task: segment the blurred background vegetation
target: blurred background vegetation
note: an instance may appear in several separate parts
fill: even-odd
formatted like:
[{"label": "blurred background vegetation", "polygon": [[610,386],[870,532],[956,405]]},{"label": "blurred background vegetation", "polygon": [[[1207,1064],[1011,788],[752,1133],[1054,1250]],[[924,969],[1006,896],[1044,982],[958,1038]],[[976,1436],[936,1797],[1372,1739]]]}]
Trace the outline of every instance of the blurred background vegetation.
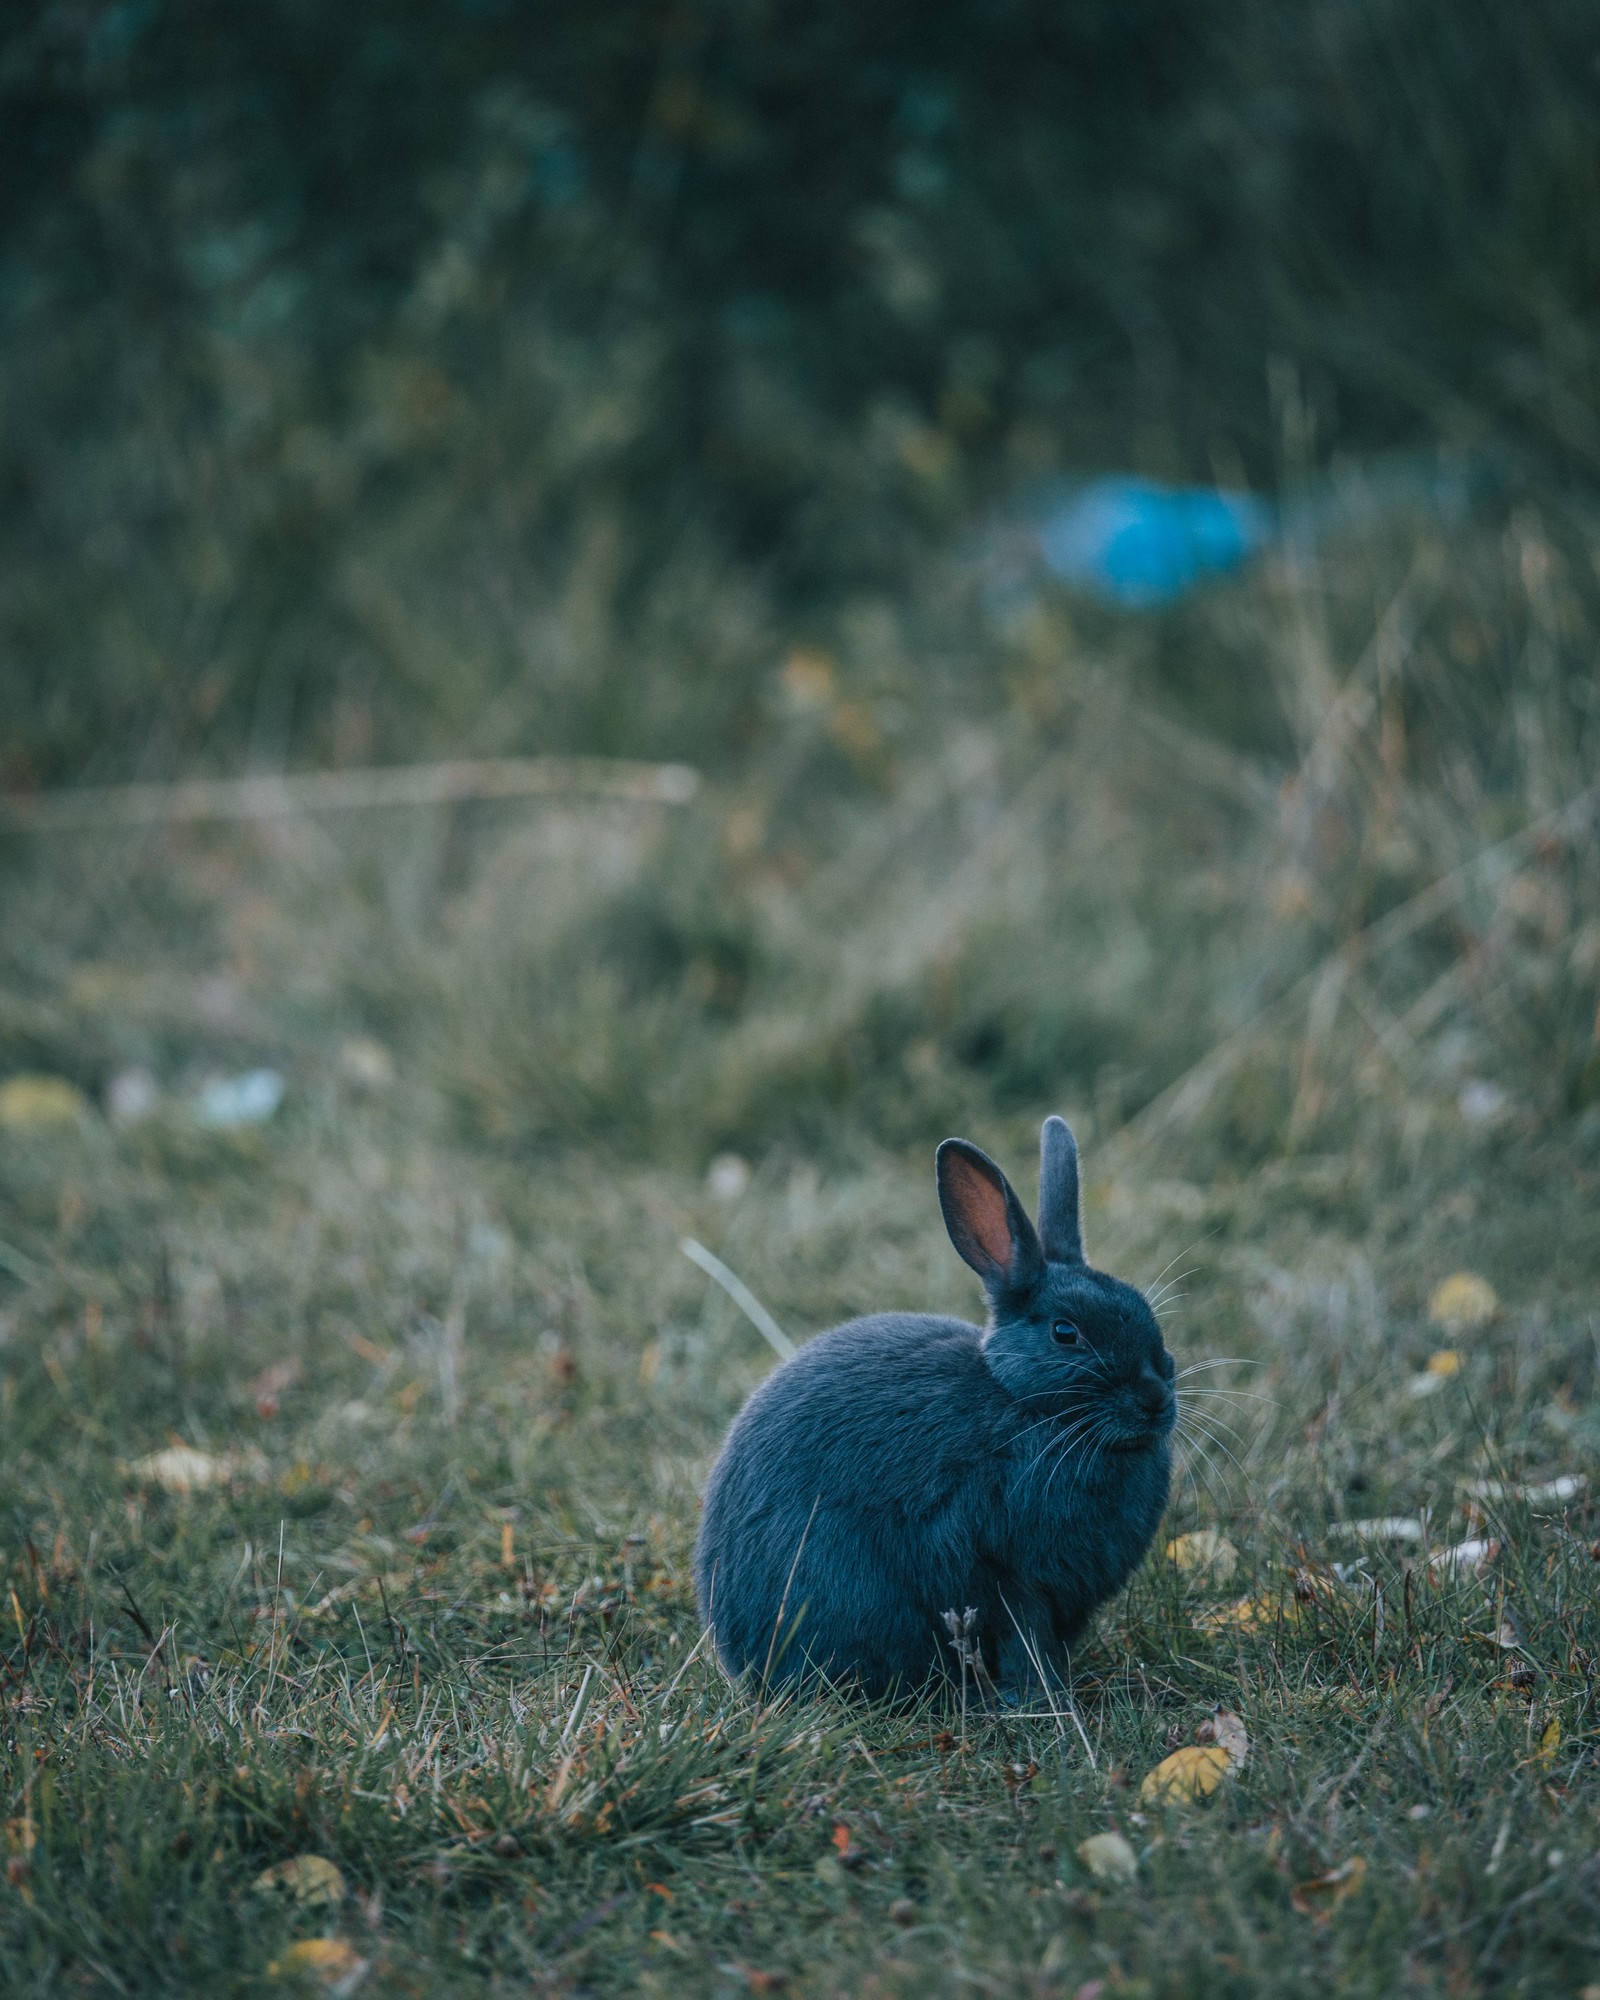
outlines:
[{"label": "blurred background vegetation", "polygon": [[[1594,762],[1600,75],[1592,11],[1572,0],[1467,16],[1442,0],[798,7],[761,1],[531,10],[510,0],[269,2],[240,17],[193,0],[65,0],[11,10],[0,40],[0,702],[6,787],[548,751],[686,758],[709,777],[711,808],[646,826],[461,814],[347,839],[340,893],[480,925],[469,950],[401,926],[361,949],[338,1006],[389,1038],[414,1014],[418,949],[465,985],[432,1071],[472,1129],[511,1144],[614,1137],[691,1152],[789,1133],[823,1145],[841,1118],[893,1144],[1063,1101],[1111,1131],[1375,915],[1583,788]],[[1321,503],[1326,529],[1165,610],[1129,616],[1037,579],[1009,597],[994,586],[995,542],[1053,479],[1111,469],[1286,498],[1376,478],[1364,504]],[[1566,1116],[1588,1100],[1593,1037],[1581,892],[1566,884],[1538,1026],[1537,1102]],[[120,1053],[15,1003],[7,1050],[101,1088]],[[1246,1158],[1306,1140],[1309,1097],[1281,1079],[1228,1127]],[[134,923],[150,892],[136,866],[87,927]],[[1428,986],[1463,948],[1434,928],[1410,974]],[[1417,467],[1465,467],[1471,501],[1447,509]],[[217,953],[169,915],[149,918],[169,950]],[[32,945],[16,948],[19,991],[49,985]]]},{"label": "blurred background vegetation", "polygon": [[[850,8],[747,3],[530,10],[509,0],[359,0],[337,10],[271,0],[241,18],[194,0],[82,0],[11,8],[0,44],[2,687],[12,784],[152,769],[409,756],[431,748],[626,750],[726,765],[755,737],[774,645],[796,630],[836,644],[863,592],[894,597],[924,680],[935,672],[920,567],[978,507],[1051,469],[1112,467],[1270,488],[1332,452],[1490,446],[1563,490],[1600,472],[1593,323],[1600,297],[1600,91],[1592,10],[1566,0],[1499,15],[1420,0],[1051,6],[1014,0]],[[938,692],[987,714],[995,680],[964,658]]]}]

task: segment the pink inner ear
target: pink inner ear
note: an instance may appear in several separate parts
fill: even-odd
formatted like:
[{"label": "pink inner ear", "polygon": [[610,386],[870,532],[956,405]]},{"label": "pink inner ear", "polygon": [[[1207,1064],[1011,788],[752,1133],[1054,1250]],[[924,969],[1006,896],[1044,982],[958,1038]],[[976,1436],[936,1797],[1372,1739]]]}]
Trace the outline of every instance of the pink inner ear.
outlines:
[{"label": "pink inner ear", "polygon": [[1012,1251],[1011,1236],[1004,1193],[973,1164],[957,1155],[951,1164],[952,1191],[964,1221],[974,1237],[994,1263],[1003,1269],[1010,1267]]}]

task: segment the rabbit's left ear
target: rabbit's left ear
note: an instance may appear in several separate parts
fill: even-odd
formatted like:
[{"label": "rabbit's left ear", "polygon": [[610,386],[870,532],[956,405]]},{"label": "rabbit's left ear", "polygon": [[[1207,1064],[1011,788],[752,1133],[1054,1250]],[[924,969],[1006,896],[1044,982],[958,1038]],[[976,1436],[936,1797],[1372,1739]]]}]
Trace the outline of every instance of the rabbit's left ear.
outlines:
[{"label": "rabbit's left ear", "polygon": [[1084,1262],[1081,1228],[1078,1153],[1074,1137],[1067,1123],[1058,1116],[1050,1116],[1042,1127],[1039,1211],[1039,1234],[1046,1257],[1055,1262]]},{"label": "rabbit's left ear", "polygon": [[1012,1291],[1036,1282],[1043,1272],[1043,1255],[1035,1230],[1000,1168],[979,1149],[962,1139],[948,1139],[939,1146],[936,1157],[936,1175],[941,1208],[953,1245],[990,1291]]}]

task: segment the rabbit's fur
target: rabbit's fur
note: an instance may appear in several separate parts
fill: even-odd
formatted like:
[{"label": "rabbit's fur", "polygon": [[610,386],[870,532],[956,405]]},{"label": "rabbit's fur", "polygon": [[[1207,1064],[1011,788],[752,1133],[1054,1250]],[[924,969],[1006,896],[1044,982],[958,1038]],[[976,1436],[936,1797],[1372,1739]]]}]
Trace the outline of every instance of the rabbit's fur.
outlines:
[{"label": "rabbit's fur", "polygon": [[726,1668],[789,1684],[823,1677],[876,1695],[913,1692],[937,1669],[960,1671],[944,1614],[976,1608],[975,1670],[1009,1690],[1057,1675],[1092,1613],[1122,1586],[1149,1546],[1169,1495],[1175,1368],[1144,1295],[1085,1263],[1080,1236],[1077,1149],[1065,1121],[1051,1117],[1042,1130],[1039,1232],[998,1167],[967,1141],[946,1140],[936,1154],[939,1199],[954,1246],[984,1282],[990,1309],[985,1327],[931,1315],[888,1313],[851,1321],[814,1339],[761,1384],[732,1426],[709,1481],[694,1565],[699,1605]]}]

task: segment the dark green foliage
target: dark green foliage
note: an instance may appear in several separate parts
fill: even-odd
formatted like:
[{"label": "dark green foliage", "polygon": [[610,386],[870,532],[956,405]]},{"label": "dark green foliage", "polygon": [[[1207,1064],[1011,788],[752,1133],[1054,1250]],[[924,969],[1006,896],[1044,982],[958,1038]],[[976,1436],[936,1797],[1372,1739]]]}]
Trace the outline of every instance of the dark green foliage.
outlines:
[{"label": "dark green foliage", "polygon": [[[0,29],[0,194],[8,253],[0,315],[4,569],[0,662],[11,783],[207,763],[397,759],[427,746],[578,749],[728,759],[751,728],[773,619],[832,629],[851,594],[912,584],[926,549],[979,500],[1058,469],[1130,464],[1154,474],[1292,481],[1325,453],[1448,444],[1588,477],[1598,452],[1590,326],[1600,290],[1592,21],[1579,0],[1469,18],[1438,0],[1250,0],[1242,7],[907,6],[481,7],[366,0],[333,11],[277,0],[238,20],[199,0],[125,0],[75,12],[29,0]],[[1263,719],[1216,690],[1204,702],[1257,736]]]}]

